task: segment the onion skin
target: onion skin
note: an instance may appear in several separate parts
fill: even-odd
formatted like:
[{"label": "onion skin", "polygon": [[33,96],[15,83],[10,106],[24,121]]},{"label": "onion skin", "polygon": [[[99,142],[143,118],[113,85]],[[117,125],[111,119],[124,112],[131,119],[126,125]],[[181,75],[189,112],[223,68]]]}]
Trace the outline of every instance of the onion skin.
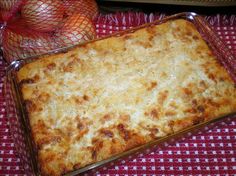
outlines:
[{"label": "onion skin", "polygon": [[74,45],[88,41],[93,39],[97,36],[96,35],[95,27],[91,19],[86,16],[79,14],[74,14],[66,19],[62,26],[56,31],[55,36],[58,43],[61,47],[71,46]]},{"label": "onion skin", "polygon": [[66,10],[66,14],[70,16],[74,14],[75,14],[79,13],[87,16],[93,19],[98,15],[98,8],[97,4],[95,0],[63,0],[64,5]]},{"label": "onion skin", "polygon": [[50,32],[55,30],[60,22],[63,20],[64,10],[65,10],[63,4],[61,0],[26,0],[26,1],[23,5],[21,13],[23,18],[28,26],[32,29],[43,32]]}]

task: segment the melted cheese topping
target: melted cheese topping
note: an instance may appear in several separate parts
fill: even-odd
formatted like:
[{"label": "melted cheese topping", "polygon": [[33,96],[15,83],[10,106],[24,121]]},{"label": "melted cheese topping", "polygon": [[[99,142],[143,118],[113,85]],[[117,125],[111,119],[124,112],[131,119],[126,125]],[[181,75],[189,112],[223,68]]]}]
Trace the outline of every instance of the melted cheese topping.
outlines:
[{"label": "melted cheese topping", "polygon": [[60,175],[67,172],[107,158],[111,156],[160,137],[164,136],[200,122],[232,112],[236,110],[236,93],[234,84],[224,68],[218,62],[193,25],[185,20],[176,20],[138,30],[136,32],[93,42],[76,48],[66,53],[58,54],[41,58],[34,62],[26,65],[18,71],[18,80],[21,85],[23,97],[28,113],[33,136],[38,150],[39,163],[43,175]]}]

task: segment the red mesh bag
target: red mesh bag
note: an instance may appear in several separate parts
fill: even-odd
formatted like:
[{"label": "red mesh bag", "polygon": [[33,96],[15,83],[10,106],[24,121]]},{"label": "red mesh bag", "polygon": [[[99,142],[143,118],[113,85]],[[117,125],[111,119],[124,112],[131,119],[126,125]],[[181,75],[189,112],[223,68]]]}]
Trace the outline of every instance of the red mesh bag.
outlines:
[{"label": "red mesh bag", "polygon": [[26,28],[22,22],[22,21],[16,22],[18,23],[8,25],[3,32],[3,52],[5,59],[9,62],[10,62],[17,59],[24,59],[29,57],[46,53],[59,47],[57,45],[56,43],[50,34],[33,31],[29,29]]},{"label": "red mesh bag", "polygon": [[62,47],[70,46],[90,40],[94,39],[96,36],[95,26],[90,18],[82,14],[73,14],[65,19],[60,28],[56,31],[55,36],[55,38],[58,44]]},{"label": "red mesh bag", "polygon": [[15,7],[13,6],[20,0],[1,0],[0,3],[1,9],[9,11],[13,8],[11,7]]},{"label": "red mesh bag", "polygon": [[59,24],[63,19],[64,12],[64,8],[63,4],[61,0],[25,0],[22,7],[21,13],[22,17],[28,26],[32,29],[39,31],[46,32],[50,32],[54,30]]},{"label": "red mesh bag", "polygon": [[69,15],[80,13],[88,16],[93,19],[98,15],[98,7],[95,0],[63,0],[64,5],[66,10],[66,14]]},{"label": "red mesh bag", "polygon": [[[12,2],[17,3],[21,2],[18,9],[19,13],[9,20],[9,18],[3,30],[3,39],[2,41],[4,58],[9,62],[18,59],[23,59],[37,55],[43,54],[53,50],[81,43],[96,38],[96,33],[95,26],[92,20],[98,13],[98,9],[95,0],[36,0],[12,0]],[[9,4],[6,5],[6,9],[11,8]]]},{"label": "red mesh bag", "polygon": [[2,18],[5,21],[9,21],[20,9],[23,1],[21,0],[0,0],[0,6]]}]

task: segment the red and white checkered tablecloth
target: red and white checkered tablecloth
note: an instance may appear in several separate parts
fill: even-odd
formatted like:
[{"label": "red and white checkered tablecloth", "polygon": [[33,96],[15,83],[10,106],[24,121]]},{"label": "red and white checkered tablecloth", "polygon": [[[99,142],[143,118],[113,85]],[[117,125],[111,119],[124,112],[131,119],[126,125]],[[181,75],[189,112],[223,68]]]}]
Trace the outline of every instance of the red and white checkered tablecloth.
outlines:
[{"label": "red and white checkered tablecloth", "polygon": [[[232,118],[232,120],[226,123],[221,124],[220,127],[211,128],[207,133],[193,135],[164,148],[156,148],[148,154],[144,154],[133,159],[129,160],[124,160],[113,166],[106,169],[99,169],[96,175],[112,176],[139,175],[145,176],[150,175],[225,175],[236,175],[236,118]],[[6,118],[6,102],[3,93],[3,77],[6,65],[0,58],[0,175],[25,175],[20,159],[17,156],[17,152],[14,148],[14,143],[10,134]],[[100,16],[97,21],[96,25],[97,31],[99,36],[103,36],[117,31],[126,29],[143,23],[152,21],[163,17],[163,15],[159,15],[138,13],[119,13],[117,14]],[[228,16],[216,15],[211,17],[207,17],[207,19],[221,38],[225,41],[228,47],[236,54],[236,19],[234,15]]]}]

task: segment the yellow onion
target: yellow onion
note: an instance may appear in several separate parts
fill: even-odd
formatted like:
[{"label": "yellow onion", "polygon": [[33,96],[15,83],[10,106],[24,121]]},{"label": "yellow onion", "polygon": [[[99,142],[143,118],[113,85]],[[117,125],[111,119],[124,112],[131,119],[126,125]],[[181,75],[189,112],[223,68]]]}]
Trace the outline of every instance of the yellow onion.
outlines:
[{"label": "yellow onion", "polygon": [[39,31],[45,32],[49,32],[55,30],[59,23],[62,21],[64,13],[64,8],[63,3],[59,0],[25,0],[27,1],[23,4],[21,14],[22,12],[22,17],[30,28]]},{"label": "yellow onion", "polygon": [[98,15],[98,8],[97,4],[95,0],[63,0],[64,5],[66,10],[66,14],[70,16],[70,15],[79,13],[82,14],[86,15],[93,19],[94,18]]},{"label": "yellow onion", "polygon": [[18,2],[20,1],[18,0],[0,0],[0,8],[3,10],[8,11],[12,9],[17,3]]},{"label": "yellow onion", "polygon": [[65,47],[65,46],[69,46],[84,42],[90,40],[94,39],[96,36],[95,26],[94,25],[92,21],[89,17],[79,14],[75,14],[71,16],[70,16],[66,19],[65,20],[61,27],[56,31],[55,35],[56,39],[60,46]]},{"label": "yellow onion", "polygon": [[9,29],[8,28],[4,30],[3,35],[3,51],[4,57],[9,63],[15,60],[19,59],[23,59],[37,55],[43,54],[48,52],[58,47],[56,45],[55,43],[48,34],[40,33],[31,33],[19,30]]}]

